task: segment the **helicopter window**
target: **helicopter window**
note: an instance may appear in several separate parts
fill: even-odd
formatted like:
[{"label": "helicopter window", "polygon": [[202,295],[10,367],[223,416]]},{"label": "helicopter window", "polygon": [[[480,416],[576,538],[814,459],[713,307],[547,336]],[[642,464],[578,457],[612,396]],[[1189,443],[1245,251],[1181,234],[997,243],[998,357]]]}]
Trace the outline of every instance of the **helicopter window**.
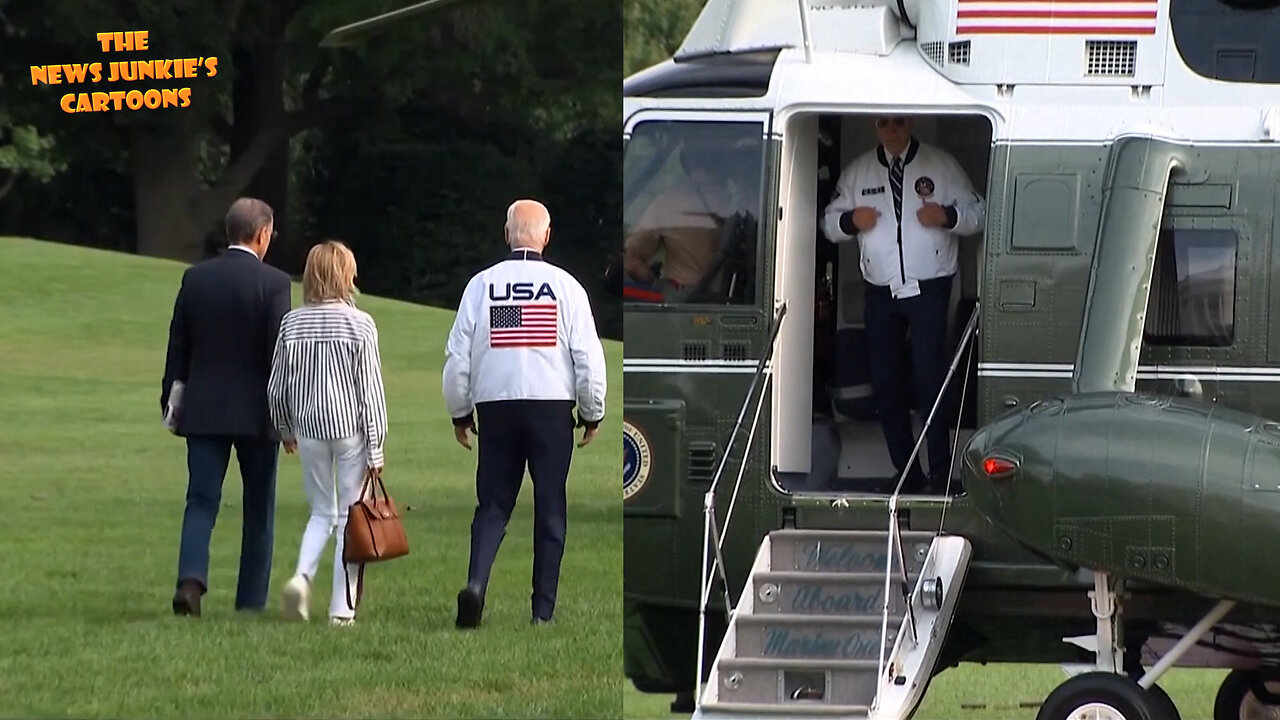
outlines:
[{"label": "helicopter window", "polygon": [[757,228],[761,202],[761,183],[764,152],[763,125],[757,122],[648,121],[636,125],[624,153],[624,299],[632,303],[747,305],[756,303]]},{"label": "helicopter window", "polygon": [[1274,40],[1280,29],[1280,0],[1173,0],[1170,9],[1170,18],[1174,43],[1181,57],[1191,70],[1204,77],[1231,82],[1280,84],[1280,46]]},{"label": "helicopter window", "polygon": [[1158,240],[1145,339],[1153,345],[1229,347],[1234,341],[1234,305],[1237,251],[1237,236],[1232,230],[1164,229]]}]

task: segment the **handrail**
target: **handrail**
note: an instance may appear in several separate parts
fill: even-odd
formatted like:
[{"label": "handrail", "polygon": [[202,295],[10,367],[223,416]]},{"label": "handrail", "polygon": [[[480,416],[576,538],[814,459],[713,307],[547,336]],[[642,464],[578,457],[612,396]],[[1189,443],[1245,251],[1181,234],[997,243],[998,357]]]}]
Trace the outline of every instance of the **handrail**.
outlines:
[{"label": "handrail", "polygon": [[[969,345],[967,358],[965,362],[966,370],[962,384],[960,397],[957,406],[957,431],[952,441],[950,455],[953,465],[959,448],[960,433],[958,431],[959,425],[959,415],[963,413],[969,385],[970,373],[976,349],[976,342]],[[945,519],[950,503],[945,503],[942,508],[939,519],[938,528],[934,536],[940,535],[945,525]],[[948,471],[945,496],[950,497],[952,480],[951,473]],[[974,335],[976,336],[978,332],[975,326]]]},{"label": "handrail", "polygon": [[[748,407],[775,349],[782,321],[788,311],[785,300],[779,305],[774,317],[769,341],[757,364],[756,370],[731,434],[712,481],[704,497],[704,529],[699,614],[697,657],[695,688],[700,688],[695,696],[697,706],[701,707],[706,621],[706,609],[717,569],[719,569],[725,597],[726,609],[731,617],[734,610],[722,550],[724,535],[728,528],[745,471],[747,461],[771,378],[767,376],[757,399],[755,412],[742,457],[723,528],[717,525],[715,518],[715,493],[743,423]],[[714,555],[715,559],[709,570],[710,555]]]},{"label": "handrail", "polygon": [[[899,477],[888,503],[890,511],[885,573],[880,652],[878,675],[882,680],[885,672],[886,652],[884,638],[887,637],[891,584],[893,580],[895,556],[893,549],[897,548],[898,581],[903,595],[907,625],[913,648],[919,640],[916,621],[910,595],[910,589],[902,546],[898,502],[903,484],[916,459],[953,377],[971,339],[975,336],[981,304],[975,304],[961,337],[961,341],[952,360],[949,369],[904,469]],[[950,462],[955,463],[953,454]],[[968,376],[966,372],[966,389]]]}]

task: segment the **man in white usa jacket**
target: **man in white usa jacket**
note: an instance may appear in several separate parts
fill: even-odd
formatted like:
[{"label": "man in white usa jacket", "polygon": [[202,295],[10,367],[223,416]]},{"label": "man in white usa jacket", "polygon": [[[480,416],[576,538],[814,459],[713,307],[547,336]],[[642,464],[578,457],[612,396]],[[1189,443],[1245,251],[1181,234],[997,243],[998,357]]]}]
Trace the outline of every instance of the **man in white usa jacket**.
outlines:
[{"label": "man in white usa jacket", "polygon": [[513,251],[506,259],[475,275],[467,285],[448,340],[443,375],[443,392],[459,444],[470,450],[469,430],[481,439],[476,480],[477,503],[472,524],[468,582],[458,596],[457,628],[473,628],[480,624],[489,575],[522,484],[527,463],[534,486],[535,518],[532,609],[533,624],[549,622],[553,617],[567,525],[566,485],[576,426],[585,427],[579,449],[593,440],[605,412],[607,366],[586,290],[568,272],[544,261],[541,254],[550,238],[550,214],[540,202],[519,199],[508,208],[505,236]]},{"label": "man in white usa jacket", "polygon": [[[943,150],[921,142],[913,136],[914,121],[907,117],[878,117],[875,124],[879,145],[856,159],[842,171],[834,196],[823,213],[823,231],[832,242],[859,241],[861,271],[866,284],[866,337],[875,403],[892,461],[901,477],[915,444],[908,407],[907,338],[910,332],[910,357],[919,409],[926,418],[945,380],[948,362],[946,317],[958,258],[957,236],[976,234],[984,229],[985,204],[955,159]],[[927,480],[915,461],[902,490],[942,492],[950,469],[949,410],[944,398],[927,436],[929,472]]]}]

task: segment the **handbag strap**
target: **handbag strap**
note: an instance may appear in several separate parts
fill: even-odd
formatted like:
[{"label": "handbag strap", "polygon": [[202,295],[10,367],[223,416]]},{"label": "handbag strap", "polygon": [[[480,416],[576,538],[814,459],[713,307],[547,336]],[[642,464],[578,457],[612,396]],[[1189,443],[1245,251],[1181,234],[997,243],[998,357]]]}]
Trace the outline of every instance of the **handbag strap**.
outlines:
[{"label": "handbag strap", "polygon": [[[365,564],[361,563],[358,571],[356,596],[354,602],[351,597],[348,563],[343,562],[347,607],[354,612],[358,607],[363,595],[363,580],[365,569]],[[380,474],[367,473],[360,495],[361,501],[367,497],[373,499],[376,504],[377,489],[381,488],[384,500],[389,499]]]},{"label": "handbag strap", "polygon": [[389,501],[389,496],[384,483],[380,474],[374,474],[370,473],[366,475],[359,498],[360,500],[369,499],[373,499],[376,504],[377,500],[378,490],[380,489],[384,501]]},{"label": "handbag strap", "polygon": [[377,490],[380,488],[384,502],[389,502],[389,496],[382,479],[380,475],[378,475],[373,477],[373,485],[371,488],[371,494],[376,504],[377,498]]}]

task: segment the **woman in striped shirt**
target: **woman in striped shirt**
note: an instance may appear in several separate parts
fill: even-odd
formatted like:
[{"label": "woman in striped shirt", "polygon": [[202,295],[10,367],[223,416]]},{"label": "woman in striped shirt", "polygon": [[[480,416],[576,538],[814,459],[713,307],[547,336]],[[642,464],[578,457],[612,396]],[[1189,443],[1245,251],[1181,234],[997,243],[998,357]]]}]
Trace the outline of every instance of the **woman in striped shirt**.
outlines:
[{"label": "woman in striped shirt", "polygon": [[304,305],[287,313],[281,322],[268,387],[269,411],[289,453],[298,452],[311,513],[303,535],[296,571],[283,590],[286,617],[308,619],[310,586],[330,536],[336,532],[330,617],[333,624],[353,624],[359,565],[346,565],[342,560],[348,507],[357,500],[367,476],[381,473],[387,422],[376,325],[370,316],[354,306],[356,267],[355,257],[343,243],[330,240],[314,246],[308,254],[303,280]]}]

